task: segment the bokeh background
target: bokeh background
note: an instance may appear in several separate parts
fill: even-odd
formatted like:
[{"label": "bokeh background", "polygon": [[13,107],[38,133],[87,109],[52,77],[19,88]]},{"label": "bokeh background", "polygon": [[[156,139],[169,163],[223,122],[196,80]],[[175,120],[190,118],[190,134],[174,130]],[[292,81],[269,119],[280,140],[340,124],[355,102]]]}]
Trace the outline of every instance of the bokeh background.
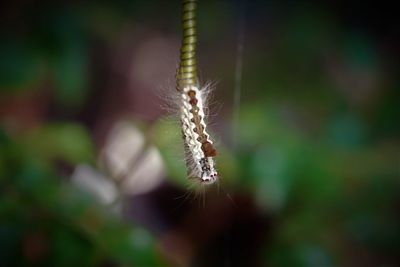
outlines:
[{"label": "bokeh background", "polygon": [[[400,266],[400,123],[399,36],[396,9],[386,3],[364,4],[309,1],[200,1],[198,9],[198,58],[201,81],[216,83],[210,108],[210,130],[219,148],[218,165],[221,181],[214,187],[196,188],[186,178],[178,119],[168,100],[174,98],[174,78],[180,43],[180,4],[178,0],[100,1],[23,1],[3,1],[0,10],[0,266],[276,266]],[[240,102],[234,103],[235,90],[241,86]]]}]

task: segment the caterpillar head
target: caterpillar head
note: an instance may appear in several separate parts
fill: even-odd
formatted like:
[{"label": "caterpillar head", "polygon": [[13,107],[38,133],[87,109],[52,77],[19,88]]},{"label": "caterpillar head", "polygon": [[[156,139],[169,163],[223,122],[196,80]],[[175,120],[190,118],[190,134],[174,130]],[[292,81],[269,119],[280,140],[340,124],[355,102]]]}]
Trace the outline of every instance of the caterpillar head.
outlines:
[{"label": "caterpillar head", "polygon": [[201,175],[200,180],[201,178],[201,183],[206,184],[211,184],[218,180],[218,174],[214,166],[214,162],[212,158],[213,157],[205,157],[207,158],[202,158],[199,163],[200,163],[201,169]]}]

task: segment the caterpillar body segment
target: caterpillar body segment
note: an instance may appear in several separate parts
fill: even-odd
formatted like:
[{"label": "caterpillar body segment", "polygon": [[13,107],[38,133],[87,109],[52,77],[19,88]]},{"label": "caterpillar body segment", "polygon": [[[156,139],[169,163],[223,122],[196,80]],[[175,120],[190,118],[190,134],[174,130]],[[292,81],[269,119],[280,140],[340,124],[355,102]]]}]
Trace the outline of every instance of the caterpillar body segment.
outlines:
[{"label": "caterpillar body segment", "polygon": [[181,113],[182,131],[185,144],[188,168],[188,173],[190,177],[200,179],[201,182],[208,183],[212,183],[217,180],[218,176],[213,157],[215,157],[217,153],[209,136],[206,130],[206,124],[204,119],[205,115],[204,110],[204,97],[199,89],[193,85],[188,87],[184,88],[181,94]]},{"label": "caterpillar body segment", "polygon": [[182,43],[180,51],[180,63],[176,75],[176,89],[180,95],[179,99],[180,113],[185,150],[188,172],[188,176],[197,180],[204,184],[211,184],[218,180],[218,175],[215,166],[214,157],[218,154],[206,130],[206,123],[204,110],[206,103],[206,91],[201,89],[199,85],[197,73],[196,54],[197,37],[196,32],[196,16],[197,0],[182,0],[182,26],[183,30]]}]

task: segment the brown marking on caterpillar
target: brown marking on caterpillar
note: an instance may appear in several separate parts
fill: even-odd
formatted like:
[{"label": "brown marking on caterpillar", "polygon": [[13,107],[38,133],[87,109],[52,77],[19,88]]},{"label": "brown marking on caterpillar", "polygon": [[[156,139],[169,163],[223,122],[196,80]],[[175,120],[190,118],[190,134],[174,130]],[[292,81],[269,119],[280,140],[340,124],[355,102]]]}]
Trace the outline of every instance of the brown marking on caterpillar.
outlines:
[{"label": "brown marking on caterpillar", "polygon": [[199,107],[196,106],[198,101],[197,102],[196,96],[196,92],[193,90],[189,90],[187,93],[190,99],[189,103],[192,105],[192,109],[190,111],[193,115],[193,119],[190,121],[194,122],[195,126],[196,127],[192,130],[195,132],[199,135],[199,139],[198,140],[202,143],[208,140],[204,133],[204,128],[201,124],[201,117],[198,113],[199,111]]},{"label": "brown marking on caterpillar", "polygon": [[193,90],[189,90],[188,93],[187,93],[190,98],[194,98],[196,94],[197,93]]},{"label": "brown marking on caterpillar", "polygon": [[210,142],[206,141],[202,143],[201,149],[203,150],[205,157],[215,157],[217,154],[217,152],[213,145]]},{"label": "brown marking on caterpillar", "polygon": [[206,141],[207,141],[207,137],[204,133],[204,129],[203,125],[201,125],[199,117],[200,117],[196,111],[195,111],[193,112],[192,112],[194,120],[195,128],[193,128],[193,131],[197,133],[199,135],[199,139],[198,140],[202,143]]},{"label": "brown marking on caterpillar", "polygon": [[217,154],[217,152],[213,145],[208,141],[208,137],[204,132],[204,127],[201,123],[201,117],[198,113],[199,109],[196,105],[197,105],[198,101],[196,98],[196,92],[193,90],[189,90],[187,93],[190,99],[189,102],[192,106],[192,108],[190,111],[193,115],[193,119],[190,120],[195,124],[195,128],[192,130],[195,132],[200,136],[196,139],[202,143],[201,149],[206,157],[215,157]]},{"label": "brown marking on caterpillar", "polygon": [[189,102],[192,106],[197,105],[198,101],[196,98],[192,98],[192,100],[191,98]]},{"label": "brown marking on caterpillar", "polygon": [[198,100],[196,98],[196,92],[192,90],[189,90],[191,91],[187,91],[189,92],[187,93],[190,99],[189,102],[192,106],[193,107],[198,107],[196,106],[198,102]]}]

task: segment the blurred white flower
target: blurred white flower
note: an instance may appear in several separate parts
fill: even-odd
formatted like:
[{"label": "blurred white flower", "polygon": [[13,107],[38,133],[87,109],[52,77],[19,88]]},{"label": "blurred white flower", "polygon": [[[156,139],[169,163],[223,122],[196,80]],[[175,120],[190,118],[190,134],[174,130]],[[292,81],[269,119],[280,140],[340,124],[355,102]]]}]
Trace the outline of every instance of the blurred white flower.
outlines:
[{"label": "blurred white flower", "polygon": [[100,203],[105,204],[110,204],[117,198],[118,194],[117,189],[112,181],[108,179],[101,173],[90,166],[85,164],[81,164],[76,167],[74,172],[71,178],[71,182],[78,187],[86,192],[90,193],[97,198]]},{"label": "blurred white flower", "polygon": [[165,168],[160,154],[157,148],[151,145],[146,144],[144,136],[132,123],[126,122],[120,122],[115,126],[107,140],[100,157],[100,163],[119,185],[120,191],[126,194],[138,194],[147,192],[153,189],[161,183],[165,175]]}]

